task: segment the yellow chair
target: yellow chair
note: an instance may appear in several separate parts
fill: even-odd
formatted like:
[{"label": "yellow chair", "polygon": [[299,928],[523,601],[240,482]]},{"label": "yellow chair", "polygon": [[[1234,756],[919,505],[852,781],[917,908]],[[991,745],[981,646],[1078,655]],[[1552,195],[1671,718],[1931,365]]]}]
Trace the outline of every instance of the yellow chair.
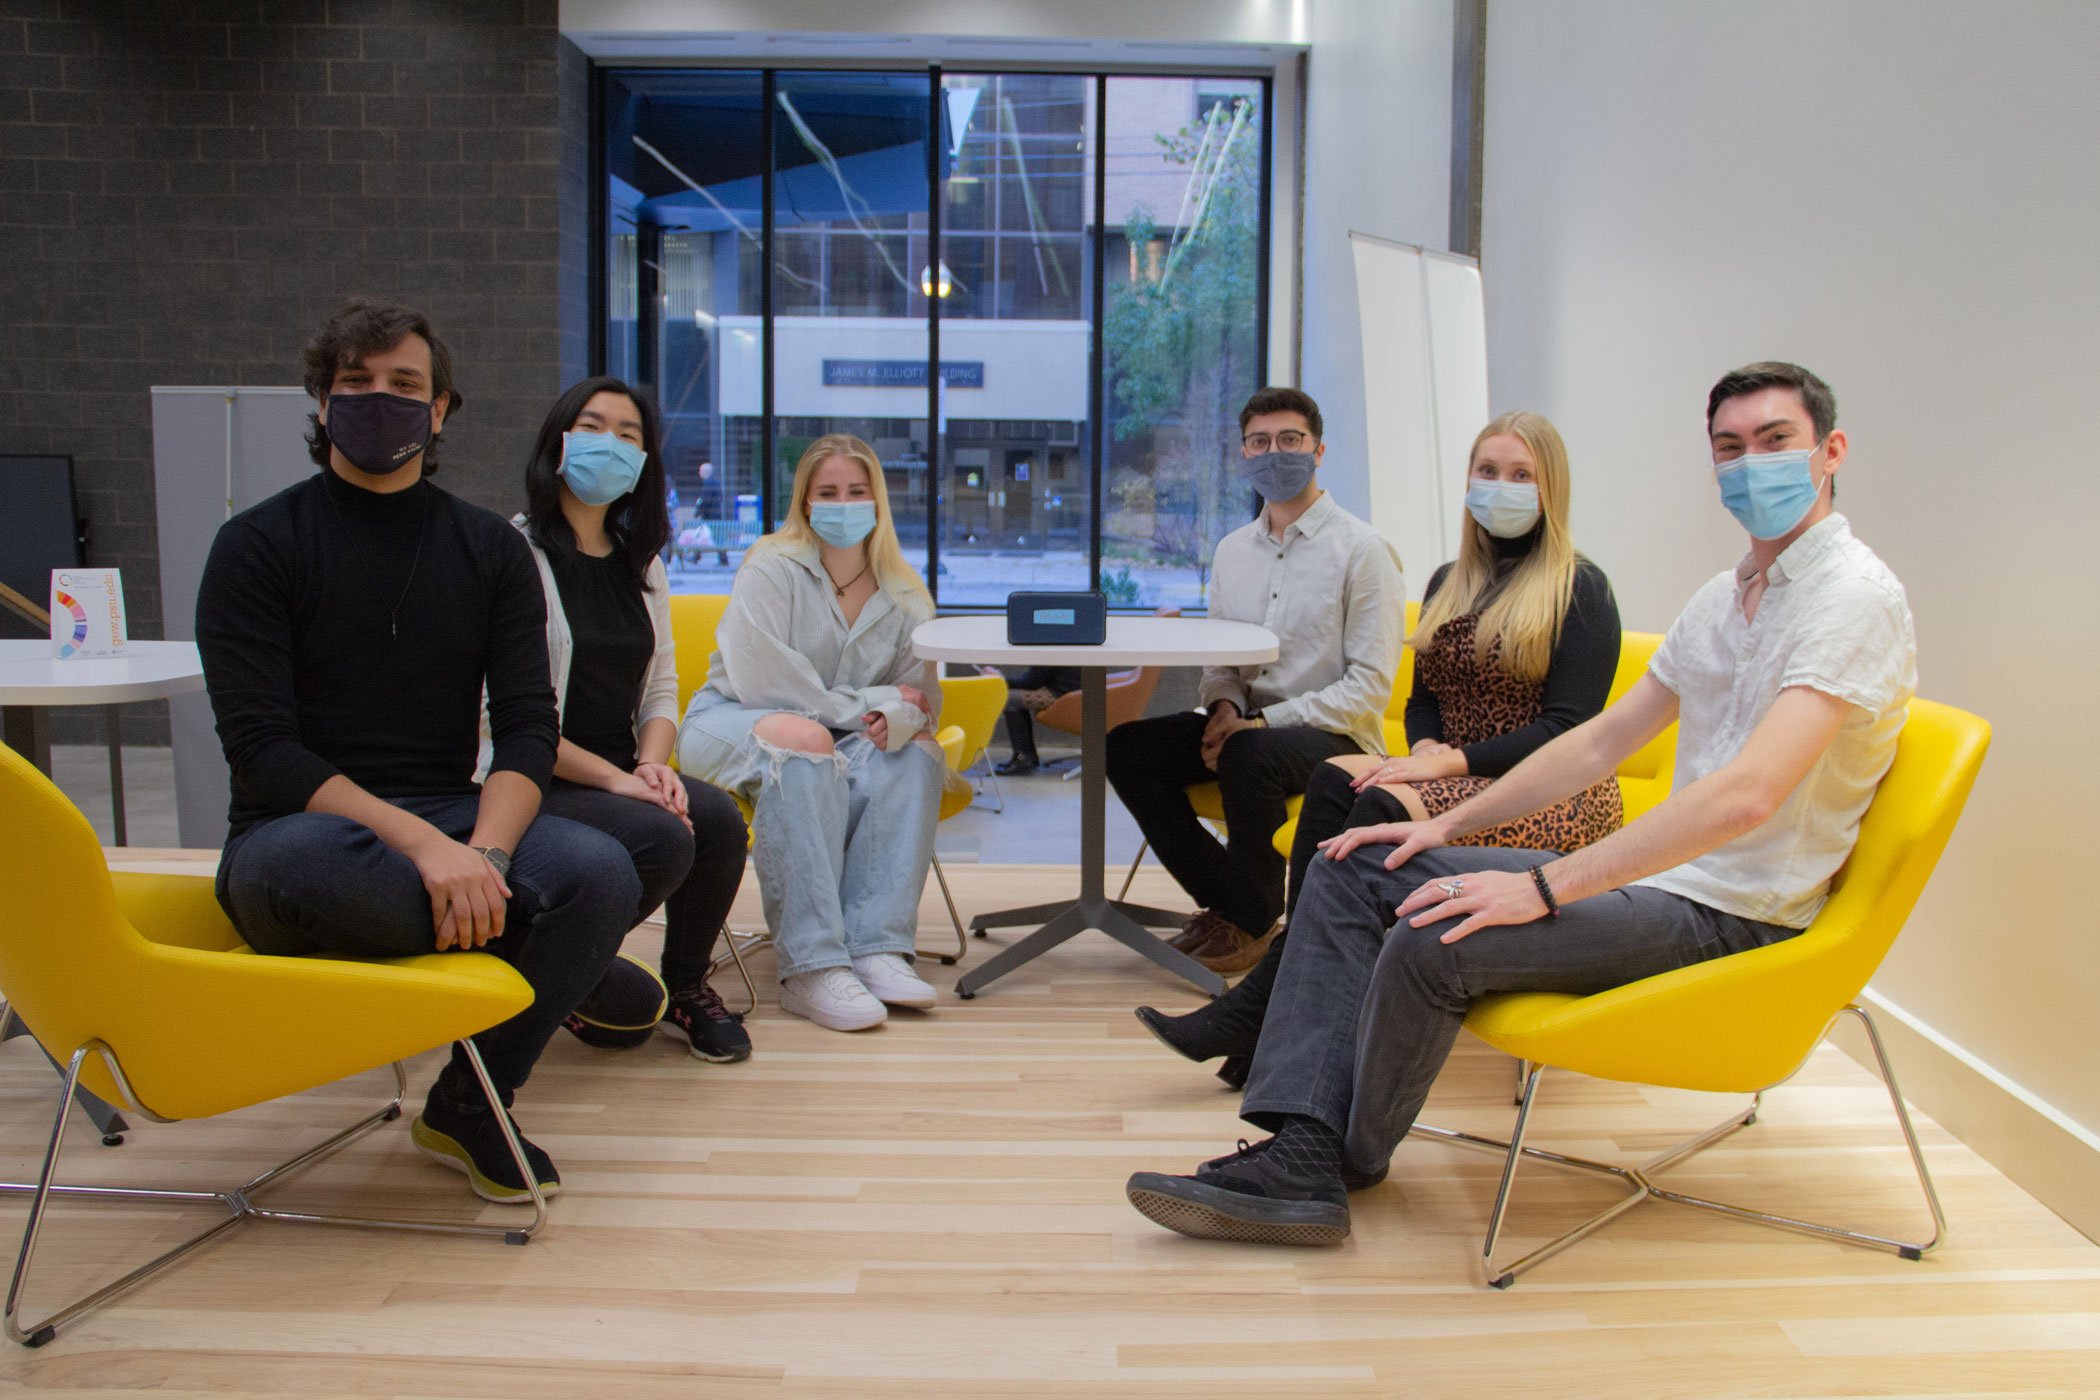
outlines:
[{"label": "yellow chair", "polygon": [[[63,1087],[38,1181],[0,1186],[31,1197],[27,1223],[5,1305],[5,1331],[13,1341],[39,1347],[65,1324],[247,1219],[311,1222],[486,1236],[521,1245],[545,1223],[546,1207],[506,1115],[498,1116],[535,1204],[527,1227],[465,1225],[263,1208],[257,1195],[400,1113],[407,1086],[400,1060],[454,1040],[462,1045],[493,1104],[497,1094],[468,1036],[506,1020],[532,1003],[532,990],[514,969],[490,954],[453,953],[383,960],[265,957],[246,948],[218,906],[211,877],[111,874],[89,823],[50,782],[11,749],[0,750],[0,973],[9,1018],[18,1017],[66,1063]],[[386,1106],[269,1171],[220,1192],[55,1185],[65,1118],[77,1084],[158,1123],[212,1116],[313,1088],[392,1063],[396,1090]],[[228,1218],[38,1322],[20,1322],[21,1295],[50,1199],[55,1196],[103,1201],[218,1205]]]},{"label": "yellow chair", "polygon": [[[1872,1019],[1856,999],[1896,938],[1944,849],[1983,761],[1991,733],[1987,722],[1947,705],[1914,699],[1893,763],[1863,818],[1855,847],[1818,916],[1802,934],[1778,944],[1686,967],[1592,996],[1528,993],[1483,997],[1466,1017],[1466,1027],[1487,1043],[1532,1063],[1512,1136],[1508,1143],[1417,1124],[1415,1132],[1507,1154],[1483,1249],[1488,1281],[1498,1288],[1648,1199],[1674,1201],[1746,1220],[1920,1258],[1939,1244],[1946,1222],[1891,1066]],[[1935,1225],[1932,1238],[1918,1244],[1751,1210],[1663,1189],[1655,1176],[1755,1120],[1763,1093],[1790,1079],[1843,1014],[1855,1015],[1866,1030]],[[1610,1080],[1753,1096],[1750,1105],[1717,1126],[1630,1168],[1524,1147],[1525,1133],[1547,1065]],[[1618,1178],[1632,1193],[1574,1229],[1505,1266],[1492,1259],[1520,1158],[1527,1157]]]},{"label": "yellow chair", "polygon": [[[716,634],[729,601],[727,595],[677,594],[669,600],[679,686],[679,706],[681,717],[694,692],[705,684],[716,648]],[[943,682],[944,695],[952,687],[962,686],[973,722],[996,685],[996,701],[983,725],[987,734],[1004,703],[1005,681],[997,678],[963,678]],[[772,940],[768,932],[741,933],[725,926],[722,937],[746,990],[752,1008],[757,1006],[756,988],[743,956],[769,945]],[[958,935],[958,953],[937,955],[945,965],[954,965],[968,948],[960,917],[936,855],[931,864]],[[944,794],[939,820],[945,820],[968,807],[970,799]],[[738,794],[731,793],[748,829],[754,813],[749,803]],[[951,768],[962,769],[956,755],[943,741],[943,749]],[[957,726],[957,744],[964,742],[966,731]],[[719,971],[724,960],[717,957],[709,972]]]},{"label": "yellow chair", "polygon": [[[962,757],[958,772],[965,772],[984,759],[1008,700],[1008,684],[1002,676],[994,674],[951,677],[942,679],[941,725],[959,727],[962,737]],[[1003,794],[1001,790],[996,812],[1003,813]]]}]

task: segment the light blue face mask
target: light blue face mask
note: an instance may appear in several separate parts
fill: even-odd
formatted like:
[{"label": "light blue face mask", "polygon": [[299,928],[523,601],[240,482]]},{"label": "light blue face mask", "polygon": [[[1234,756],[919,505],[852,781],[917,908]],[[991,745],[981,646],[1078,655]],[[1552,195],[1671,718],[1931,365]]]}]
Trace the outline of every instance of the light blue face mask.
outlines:
[{"label": "light blue face mask", "polygon": [[563,435],[563,459],[558,473],[576,498],[589,506],[608,506],[634,489],[647,456],[640,448],[611,434],[568,432]]},{"label": "light blue face mask", "polygon": [[1537,483],[1474,479],[1469,484],[1465,500],[1468,511],[1480,526],[1495,538],[1514,539],[1527,535],[1537,524],[1541,513]]},{"label": "light blue face mask", "polygon": [[1748,455],[1715,466],[1723,504],[1754,539],[1771,540],[1785,536],[1806,517],[1817,501],[1821,484],[1814,476],[1810,462],[1815,448]]},{"label": "light blue face mask", "polygon": [[824,542],[836,548],[849,548],[862,542],[875,528],[877,517],[874,502],[865,500],[841,502],[820,501],[810,503],[810,521],[813,529]]}]

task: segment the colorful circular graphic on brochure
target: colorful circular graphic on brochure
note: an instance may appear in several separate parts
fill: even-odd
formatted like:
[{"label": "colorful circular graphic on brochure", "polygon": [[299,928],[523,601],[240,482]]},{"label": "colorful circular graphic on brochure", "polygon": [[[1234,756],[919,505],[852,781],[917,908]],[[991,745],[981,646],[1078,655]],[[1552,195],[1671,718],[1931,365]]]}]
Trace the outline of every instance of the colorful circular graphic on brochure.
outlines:
[{"label": "colorful circular graphic on brochure", "polygon": [[85,644],[88,636],[88,615],[82,604],[71,595],[62,591],[56,591],[54,597],[57,604],[70,612],[73,620],[73,633],[71,642],[62,646],[60,653],[61,659],[68,656]]}]

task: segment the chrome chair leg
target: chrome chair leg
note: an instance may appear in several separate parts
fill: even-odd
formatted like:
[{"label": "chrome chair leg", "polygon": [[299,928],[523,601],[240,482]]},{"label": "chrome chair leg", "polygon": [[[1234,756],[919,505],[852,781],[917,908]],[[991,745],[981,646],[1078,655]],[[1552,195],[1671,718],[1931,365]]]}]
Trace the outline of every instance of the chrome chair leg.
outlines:
[{"label": "chrome chair leg", "polygon": [[[399,1219],[263,1209],[254,1202],[255,1195],[343,1147],[380,1124],[400,1118],[408,1084],[403,1066],[394,1062],[395,1093],[384,1107],[292,1158],[235,1187],[218,1191],[115,1188],[59,1184],[55,1180],[65,1124],[84,1063],[90,1052],[100,1054],[133,1110],[154,1118],[136,1099],[113,1052],[101,1041],[90,1041],[78,1048],[69,1061],[41,1172],[35,1184],[0,1182],[0,1192],[30,1193],[30,1208],[0,1323],[9,1339],[28,1347],[39,1347],[52,1340],[60,1326],[114,1298],[208,1242],[250,1218],[501,1238],[508,1244],[523,1245],[547,1223],[547,1207],[509,1118],[473,1042],[464,1039],[461,1044],[495,1112],[536,1212],[527,1227],[452,1225]],[[150,1203],[217,1204],[228,1211],[227,1217],[116,1280],[66,1305],[34,1324],[20,1322],[20,1301],[49,1204],[54,1196]]]},{"label": "chrome chair leg", "polygon": [[[733,962],[745,987],[750,1004],[748,1010],[755,1011],[757,1000],[755,984],[744,961],[738,940],[741,936],[725,925],[721,936],[729,951],[728,959]],[[719,970],[725,960],[717,956],[710,965],[710,975]],[[755,944],[759,939],[755,935],[752,940]]]},{"label": "chrome chair leg", "polygon": [[1149,849],[1149,842],[1142,839],[1140,848],[1132,862],[1122,887],[1117,897],[1118,902],[1126,900],[1144,857]]},{"label": "chrome chair leg", "polygon": [[1522,1105],[1532,1066],[1528,1059],[1518,1058],[1516,1062],[1516,1083],[1512,1103]]},{"label": "chrome chair leg", "polygon": [[[1865,1028],[1935,1227],[1930,1239],[1914,1242],[1754,1210],[1669,1190],[1656,1184],[1655,1177],[1756,1121],[1765,1091],[1754,1094],[1748,1107],[1632,1168],[1525,1147],[1523,1139],[1545,1065],[1531,1064],[1511,1141],[1506,1142],[1423,1124],[1414,1125],[1412,1133],[1505,1154],[1505,1165],[1482,1253],[1489,1285],[1506,1289],[1519,1274],[1566,1249],[1646,1200],[1668,1201],[1775,1228],[1891,1252],[1906,1260],[1918,1260],[1942,1244],[1946,1231],[1945,1216],[1897,1080],[1873,1020],[1865,1008],[1853,1003],[1839,1013],[1855,1015]],[[1632,1189],[1629,1195],[1562,1235],[1505,1266],[1494,1263],[1493,1255],[1511,1198],[1517,1164],[1525,1156],[1555,1165],[1614,1177]]]},{"label": "chrome chair leg", "polygon": [[968,936],[940,862],[936,854],[932,859],[932,871],[937,881],[957,937],[957,948],[954,954],[937,954],[943,965],[954,966],[968,951]]},{"label": "chrome chair leg", "polygon": [[[996,769],[989,756],[989,748],[980,750],[974,766],[981,766],[984,774],[983,782],[988,783],[996,798],[996,804],[992,809],[994,813],[1003,815],[1005,804],[1003,788]],[[978,795],[982,795],[984,789],[981,785],[978,790]]]}]

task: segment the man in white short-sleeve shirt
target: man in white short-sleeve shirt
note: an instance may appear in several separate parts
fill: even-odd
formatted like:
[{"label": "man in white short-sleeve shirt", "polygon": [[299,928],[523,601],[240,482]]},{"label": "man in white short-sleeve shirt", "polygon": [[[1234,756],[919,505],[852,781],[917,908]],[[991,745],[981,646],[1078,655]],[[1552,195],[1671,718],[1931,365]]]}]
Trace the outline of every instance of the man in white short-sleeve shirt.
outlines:
[{"label": "man in white short-sleeve shirt", "polygon": [[[1763,361],[1723,375],[1707,401],[1710,451],[1722,501],[1750,536],[1749,552],[1693,595],[1640,681],[1605,713],[1549,743],[1479,795],[1433,820],[1356,828],[1335,839],[1308,873],[1243,1100],[1243,1117],[1276,1136],[1183,1177],[1139,1172],[1128,1184],[1133,1205],[1159,1223],[1192,1235],[1302,1243],[1339,1240],[1349,1232],[1348,1192],[1382,1180],[1392,1151],[1411,1127],[1475,997],[1510,990],[1588,994],[1792,937],[1813,920],[1855,841],[1861,817],[1892,760],[1916,680],[1913,626],[1901,584],[1833,509],[1834,478],[1848,451],[1828,385],[1798,365]],[[1455,846],[1466,834],[1526,816],[1607,776],[1674,720],[1680,724],[1672,797],[1620,831],[1574,854]]]}]

